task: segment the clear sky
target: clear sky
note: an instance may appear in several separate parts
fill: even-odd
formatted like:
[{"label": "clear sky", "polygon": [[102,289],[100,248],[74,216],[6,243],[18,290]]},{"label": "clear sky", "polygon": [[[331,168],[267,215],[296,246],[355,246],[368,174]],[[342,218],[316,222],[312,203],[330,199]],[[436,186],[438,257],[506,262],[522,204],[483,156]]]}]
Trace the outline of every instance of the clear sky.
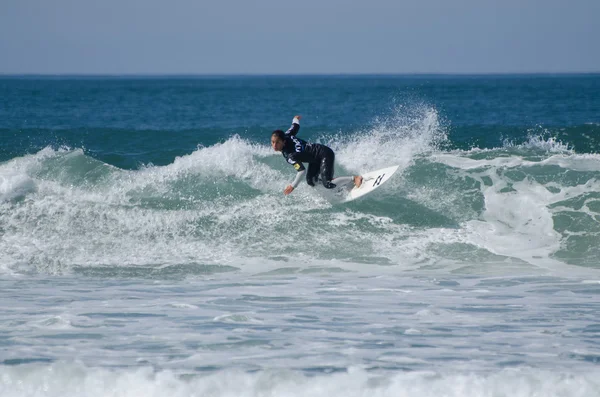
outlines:
[{"label": "clear sky", "polygon": [[274,0],[0,0],[0,74],[214,74],[393,73],[465,73],[600,72],[600,0],[302,0],[298,1]]}]

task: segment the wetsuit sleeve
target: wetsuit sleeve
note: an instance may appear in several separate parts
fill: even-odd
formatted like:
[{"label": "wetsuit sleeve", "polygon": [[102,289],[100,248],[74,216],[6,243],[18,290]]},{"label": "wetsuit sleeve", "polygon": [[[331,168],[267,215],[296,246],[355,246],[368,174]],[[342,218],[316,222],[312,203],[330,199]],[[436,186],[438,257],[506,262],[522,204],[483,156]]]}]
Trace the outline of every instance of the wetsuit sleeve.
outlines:
[{"label": "wetsuit sleeve", "polygon": [[300,128],[300,123],[299,119],[295,117],[292,122],[292,124],[291,126],[285,133],[286,136],[295,136],[298,132]]},{"label": "wetsuit sleeve", "polygon": [[292,165],[298,171],[296,176],[292,184],[293,187],[296,188],[304,176],[306,171],[304,166],[301,162],[296,160],[295,156],[293,154],[287,158],[287,162]]},{"label": "wetsuit sleeve", "polygon": [[300,182],[303,178],[306,172],[305,170],[302,170],[297,173],[295,179],[291,184],[295,189],[299,184]]}]

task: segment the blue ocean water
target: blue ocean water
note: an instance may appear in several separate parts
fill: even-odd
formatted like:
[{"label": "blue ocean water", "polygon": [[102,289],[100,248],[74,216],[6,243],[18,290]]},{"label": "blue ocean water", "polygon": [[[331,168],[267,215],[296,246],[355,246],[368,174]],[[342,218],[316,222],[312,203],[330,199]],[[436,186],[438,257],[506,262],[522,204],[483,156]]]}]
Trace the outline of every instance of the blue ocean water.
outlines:
[{"label": "blue ocean water", "polygon": [[[116,396],[121,395],[234,396],[366,396],[600,396],[600,153],[600,75],[507,75],[499,76],[392,76],[0,77],[0,303],[0,396]],[[398,173],[374,193],[345,205],[332,205],[304,183],[287,198],[281,193],[296,171],[268,146],[271,130],[288,128],[295,114],[302,114],[301,138],[330,145],[336,151],[336,175],[355,174],[399,164]]]}]

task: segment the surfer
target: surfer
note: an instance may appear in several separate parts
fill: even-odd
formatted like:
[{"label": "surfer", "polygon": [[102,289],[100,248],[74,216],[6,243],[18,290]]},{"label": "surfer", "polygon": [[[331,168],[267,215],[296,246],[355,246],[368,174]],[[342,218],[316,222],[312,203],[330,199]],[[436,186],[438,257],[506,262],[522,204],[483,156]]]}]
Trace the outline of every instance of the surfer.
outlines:
[{"label": "surfer", "polygon": [[[320,179],[326,189],[336,188],[336,184],[332,183],[334,171],[334,163],[335,155],[332,149],[322,144],[310,143],[296,137],[300,127],[300,120],[301,116],[297,115],[293,119],[291,127],[285,132],[281,130],[276,130],[272,133],[271,140],[271,145],[274,150],[282,153],[284,157],[289,164],[293,165],[297,172],[297,174],[293,182],[284,189],[284,194],[288,195],[298,186],[303,176],[306,175],[306,180],[309,185],[314,187],[316,182]],[[360,176],[352,176],[355,187],[360,187],[363,178]],[[302,163],[308,163],[308,169],[307,171]]]}]

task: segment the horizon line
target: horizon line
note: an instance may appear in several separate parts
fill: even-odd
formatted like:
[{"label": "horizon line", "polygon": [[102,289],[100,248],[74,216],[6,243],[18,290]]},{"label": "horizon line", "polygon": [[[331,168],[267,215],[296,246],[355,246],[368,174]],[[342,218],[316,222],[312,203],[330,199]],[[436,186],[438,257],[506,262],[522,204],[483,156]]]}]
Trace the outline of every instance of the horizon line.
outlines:
[{"label": "horizon line", "polygon": [[123,77],[211,77],[379,77],[442,77],[446,76],[450,77],[489,76],[562,76],[585,75],[600,75],[600,70],[596,71],[581,71],[541,72],[416,72],[394,73],[361,72],[353,73],[314,73],[310,72],[306,73],[147,73],[143,72],[137,73],[81,73],[77,72],[61,73],[8,73],[0,72],[0,77],[112,77],[116,78]]}]

